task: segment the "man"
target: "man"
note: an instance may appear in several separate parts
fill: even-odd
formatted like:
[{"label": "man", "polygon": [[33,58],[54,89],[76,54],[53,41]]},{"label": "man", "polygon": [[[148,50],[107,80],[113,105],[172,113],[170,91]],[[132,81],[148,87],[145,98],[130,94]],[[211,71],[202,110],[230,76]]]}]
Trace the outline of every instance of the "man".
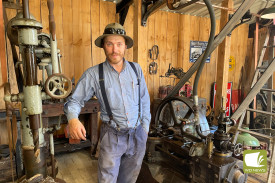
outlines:
[{"label": "man", "polygon": [[77,85],[74,92],[65,105],[64,109],[69,122],[69,131],[71,138],[86,140],[86,132],[84,127],[78,119],[78,116],[85,102],[95,95],[98,99],[101,105],[101,113],[100,117],[103,122],[101,126],[100,139],[100,152],[98,162],[98,179],[100,183],[134,183],[137,179],[145,152],[148,132],[151,118],[150,111],[150,100],[142,70],[137,63],[129,62],[124,59],[125,51],[133,46],[133,40],[127,36],[123,26],[117,23],[113,23],[106,26],[103,35],[99,36],[95,41],[95,45],[104,49],[106,57],[105,62],[90,68],[84,72]]}]

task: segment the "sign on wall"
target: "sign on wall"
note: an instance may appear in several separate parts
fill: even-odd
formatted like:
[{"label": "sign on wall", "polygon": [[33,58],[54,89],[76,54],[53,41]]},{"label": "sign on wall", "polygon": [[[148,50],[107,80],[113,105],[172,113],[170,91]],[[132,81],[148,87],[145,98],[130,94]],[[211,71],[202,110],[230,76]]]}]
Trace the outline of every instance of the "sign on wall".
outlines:
[{"label": "sign on wall", "polygon": [[[190,62],[193,62],[194,63],[205,50],[207,46],[208,42],[200,41],[190,41]],[[210,63],[210,54],[206,61],[206,63]]]},{"label": "sign on wall", "polygon": [[235,67],[236,64],[235,59],[233,56],[230,56],[229,61],[229,71],[233,71]]}]

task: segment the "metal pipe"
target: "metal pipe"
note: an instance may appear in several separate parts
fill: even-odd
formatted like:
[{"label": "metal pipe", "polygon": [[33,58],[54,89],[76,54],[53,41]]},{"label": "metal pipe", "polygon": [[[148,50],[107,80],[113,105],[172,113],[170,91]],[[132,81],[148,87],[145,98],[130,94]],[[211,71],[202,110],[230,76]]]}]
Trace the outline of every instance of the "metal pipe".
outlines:
[{"label": "metal pipe", "polygon": [[198,88],[198,84],[201,73],[205,64],[207,58],[210,53],[210,50],[214,41],[215,31],[216,26],[214,9],[213,8],[211,4],[208,0],[204,0],[205,4],[206,4],[210,15],[211,25],[211,30],[210,35],[208,40],[208,44],[206,49],[203,55],[202,62],[201,60],[200,65],[197,71],[196,77],[195,78],[193,92],[194,90],[194,96],[193,98],[195,110],[194,109],[195,114],[194,115],[197,120],[196,125],[196,131],[199,136],[204,139],[207,137],[203,135],[200,130],[199,114],[198,107],[198,91],[197,93]]},{"label": "metal pipe", "polygon": [[23,0],[23,18],[30,19],[29,4],[29,0]]},{"label": "metal pipe", "polygon": [[[234,9],[221,6],[216,5],[212,5],[213,8],[216,8],[225,10],[235,12],[237,11]],[[202,2],[196,2],[196,4],[203,5],[207,6],[206,5],[206,4]]]},{"label": "metal pipe", "polygon": [[35,56],[34,51],[34,46],[27,46],[23,48],[22,55],[22,60],[26,61],[24,63],[23,61],[24,69],[24,74],[25,78],[24,79],[24,85],[27,86],[31,86],[36,85],[38,84],[37,77],[37,68]]},{"label": "metal pipe", "polygon": [[275,92],[275,90],[271,89],[261,89],[261,91],[274,92]]},{"label": "metal pipe", "polygon": [[[221,6],[216,5],[212,5],[214,9],[215,8],[225,10],[233,12],[234,12],[238,11],[232,8],[229,8]],[[259,17],[260,19],[261,15],[255,13],[251,13],[253,16],[258,17]],[[206,4],[202,2],[196,2],[196,4],[202,5],[206,6]]]},{"label": "metal pipe", "polygon": [[[210,53],[210,50],[212,46],[214,40],[216,24],[215,19],[215,15],[214,10],[211,4],[208,0],[204,0],[205,4],[206,4],[210,15],[211,25],[211,30],[210,35],[208,40],[208,44],[203,56],[201,63],[199,67],[195,78],[193,91],[195,96],[197,96],[197,91],[199,79],[204,66],[206,60]],[[198,105],[198,101],[195,101],[195,97],[194,98],[195,105]]]},{"label": "metal pipe", "polygon": [[249,108],[246,110],[249,111],[259,113],[270,115],[271,115],[275,116],[275,113],[263,111],[261,110],[257,110]]},{"label": "metal pipe", "polygon": [[50,150],[51,156],[52,170],[52,177],[55,178],[57,177],[54,175],[56,175],[55,168],[54,152],[54,144],[53,133],[50,133]]}]

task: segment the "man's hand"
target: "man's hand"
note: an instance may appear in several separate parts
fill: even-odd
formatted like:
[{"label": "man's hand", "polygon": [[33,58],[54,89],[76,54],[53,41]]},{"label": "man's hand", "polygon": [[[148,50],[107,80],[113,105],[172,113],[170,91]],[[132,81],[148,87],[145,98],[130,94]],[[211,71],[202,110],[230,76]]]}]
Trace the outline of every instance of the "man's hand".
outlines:
[{"label": "man's hand", "polygon": [[72,139],[79,139],[86,140],[86,131],[83,125],[78,119],[74,118],[69,121],[69,134]]}]

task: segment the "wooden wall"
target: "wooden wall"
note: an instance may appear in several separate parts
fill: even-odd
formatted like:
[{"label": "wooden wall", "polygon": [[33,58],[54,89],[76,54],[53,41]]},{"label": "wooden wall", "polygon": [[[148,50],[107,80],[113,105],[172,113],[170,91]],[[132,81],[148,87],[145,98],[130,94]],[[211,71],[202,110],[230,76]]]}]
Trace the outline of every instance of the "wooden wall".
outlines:
[{"label": "wooden wall", "polygon": [[[94,45],[94,40],[103,33],[104,28],[107,24],[115,21],[115,3],[98,0],[54,0],[54,12],[56,24],[58,47],[61,51],[62,55],[62,69],[64,74],[77,81],[86,69],[105,60],[105,55],[102,49],[98,48]],[[193,63],[189,63],[190,41],[207,41],[210,29],[210,22],[209,18],[196,17],[188,15],[184,15],[161,11],[159,11],[149,17],[145,31],[145,33],[141,39],[145,42],[145,48],[146,52],[155,44],[159,46],[160,55],[157,61],[158,65],[158,73],[155,75],[149,75],[148,67],[151,61],[147,55],[147,59],[137,61],[142,65],[151,99],[158,97],[158,89],[159,85],[173,84],[173,79],[159,78],[168,71],[169,62],[174,67],[181,67],[186,72]],[[240,70],[245,62],[247,43],[248,29],[248,25],[243,25],[232,32],[231,51],[231,55],[235,57],[236,61],[236,66],[234,70],[230,72],[230,76],[229,80],[233,82],[233,88],[237,89],[239,85]],[[211,86],[216,78],[217,48],[211,55],[211,61],[205,65],[199,84],[199,96],[206,98],[209,103]],[[30,0],[30,12],[34,15],[37,20],[42,22],[44,28],[43,32],[49,33],[47,1]],[[134,12],[134,6],[131,6],[124,25],[129,36],[133,38]],[[134,60],[133,55],[133,48],[126,51],[126,59],[131,61]],[[8,10],[8,17],[9,19],[15,15],[15,10]],[[217,24],[216,33],[219,29],[219,20],[217,20]],[[190,80],[193,86],[194,76]],[[8,51],[8,58],[11,59],[11,55]],[[0,108],[4,109],[3,103],[1,103]]]},{"label": "wooden wall", "polygon": [[[158,73],[155,75],[150,75],[148,67],[151,61],[148,55],[146,60],[138,61],[141,65],[146,65],[142,67],[146,78],[147,84],[151,99],[158,97],[158,89],[160,85],[166,85],[173,84],[173,79],[159,77],[167,72],[170,62],[173,67],[182,67],[185,73],[191,66],[193,64],[189,62],[190,46],[190,41],[208,41],[210,30],[210,18],[198,17],[173,13],[163,11],[159,11],[149,17],[146,28],[145,33],[141,39],[147,42],[147,51],[152,48],[153,45],[158,45],[160,53],[157,61],[158,65]],[[240,88],[239,82],[240,84],[241,69],[245,62],[247,50],[248,30],[249,25],[245,24],[232,31],[231,51],[230,55],[234,57],[236,61],[236,65],[229,73],[229,81],[233,81],[233,89],[237,89]],[[210,93],[212,84],[216,79],[216,71],[218,48],[211,54],[210,63],[206,63],[199,82],[198,93],[200,97],[205,97],[210,104]],[[133,22],[133,7],[130,7],[128,15],[126,19],[125,27],[127,31],[127,34],[132,35],[132,25],[128,22]],[[216,34],[218,34],[219,26],[219,19],[216,22]],[[195,75],[190,80],[191,85],[193,85]],[[129,56],[130,60],[133,58]],[[125,57],[128,58],[129,54]]]}]

